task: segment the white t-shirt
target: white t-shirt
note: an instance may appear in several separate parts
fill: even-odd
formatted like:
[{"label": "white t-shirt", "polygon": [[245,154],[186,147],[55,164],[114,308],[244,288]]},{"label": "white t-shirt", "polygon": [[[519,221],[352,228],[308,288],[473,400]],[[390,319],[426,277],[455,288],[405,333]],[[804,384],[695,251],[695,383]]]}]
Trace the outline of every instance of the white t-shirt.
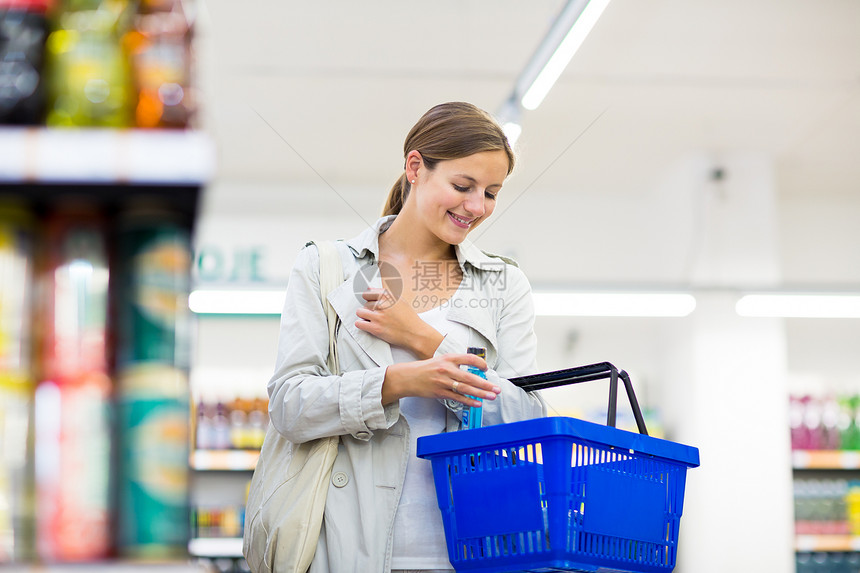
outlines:
[{"label": "white t-shirt", "polygon": [[[439,400],[430,398],[407,397],[400,400],[400,410],[410,425],[411,447],[402,494],[395,518],[392,557],[392,569],[433,569],[452,570],[448,558],[443,525],[436,496],[430,461],[416,457],[417,437],[443,433],[446,425],[446,408]],[[447,320],[445,316],[445,305],[418,314],[422,319],[442,334],[458,343],[465,354],[469,341],[469,329],[465,325]],[[394,363],[418,360],[413,353],[401,347],[391,346]]]}]

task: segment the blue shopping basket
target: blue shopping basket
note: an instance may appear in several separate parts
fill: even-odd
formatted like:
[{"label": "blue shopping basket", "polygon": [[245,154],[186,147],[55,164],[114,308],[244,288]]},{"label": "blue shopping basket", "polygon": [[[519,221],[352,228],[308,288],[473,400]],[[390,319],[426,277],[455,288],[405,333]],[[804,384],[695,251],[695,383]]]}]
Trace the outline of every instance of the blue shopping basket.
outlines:
[{"label": "blue shopping basket", "polygon": [[[675,566],[687,468],[699,466],[699,452],[695,448],[648,436],[627,375],[606,362],[582,368],[607,367],[613,383],[622,376],[640,429],[639,434],[572,418],[550,417],[418,438],[418,456],[431,460],[438,502],[444,523],[449,559],[458,572],[670,572]],[[614,425],[614,392],[610,391],[610,414]]]}]

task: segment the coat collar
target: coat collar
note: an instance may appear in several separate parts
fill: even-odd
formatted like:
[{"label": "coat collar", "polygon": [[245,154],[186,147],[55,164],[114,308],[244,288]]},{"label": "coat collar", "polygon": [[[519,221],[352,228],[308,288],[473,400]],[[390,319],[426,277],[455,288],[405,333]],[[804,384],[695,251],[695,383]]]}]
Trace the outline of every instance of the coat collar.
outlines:
[{"label": "coat collar", "polygon": [[[373,262],[379,259],[379,235],[387,230],[391,225],[397,215],[384,216],[356,237],[345,242],[351,248],[357,258],[364,258],[371,254]],[[454,246],[459,265],[465,274],[467,262],[473,268],[485,271],[501,272],[504,268],[506,261],[494,256],[490,256],[479,249],[466,238],[461,244]]]},{"label": "coat collar", "polygon": [[[483,275],[479,271],[486,271],[494,273],[503,273],[507,263],[515,264],[511,260],[486,254],[467,240],[454,247],[466,284],[453,295],[460,301],[450,304],[445,317],[472,328],[485,337],[495,353],[496,341],[495,323],[490,312],[480,304],[471,303],[470,299],[483,299],[488,296],[483,287],[485,283],[493,284],[498,277]],[[393,361],[390,345],[382,340],[356,327],[356,310],[360,305],[353,281],[348,280],[330,293],[328,299],[340,317],[342,325],[361,348],[376,364],[381,366],[390,365]],[[358,272],[367,265],[373,265],[379,259],[379,235],[390,227],[397,215],[383,217],[356,237],[345,241],[357,260]],[[349,273],[348,277],[354,278],[354,273]]]}]

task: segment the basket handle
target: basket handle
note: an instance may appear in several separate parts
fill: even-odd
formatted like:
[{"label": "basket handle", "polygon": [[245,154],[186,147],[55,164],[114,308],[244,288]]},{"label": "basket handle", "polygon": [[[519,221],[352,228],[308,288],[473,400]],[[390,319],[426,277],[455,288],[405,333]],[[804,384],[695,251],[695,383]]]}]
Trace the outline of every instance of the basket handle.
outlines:
[{"label": "basket handle", "polygon": [[623,370],[619,370],[609,362],[603,362],[541,374],[512,378],[511,382],[526,391],[538,390],[609,378],[610,382],[609,393],[609,399],[606,425],[612,427],[616,426],[617,400],[617,382],[620,377],[622,381],[640,434],[648,435],[646,426],[628,374]]}]

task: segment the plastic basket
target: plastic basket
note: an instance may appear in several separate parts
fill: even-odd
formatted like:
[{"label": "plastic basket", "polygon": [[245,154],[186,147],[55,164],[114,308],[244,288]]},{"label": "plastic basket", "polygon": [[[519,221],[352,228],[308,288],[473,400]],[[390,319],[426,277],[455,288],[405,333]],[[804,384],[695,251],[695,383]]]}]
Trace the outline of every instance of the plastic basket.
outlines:
[{"label": "plastic basket", "polygon": [[551,417],[418,438],[418,456],[431,460],[438,501],[444,523],[449,559],[456,571],[495,572],[541,572],[564,571],[605,572],[669,572],[675,567],[687,468],[699,466],[699,454],[696,448],[571,418]]}]

